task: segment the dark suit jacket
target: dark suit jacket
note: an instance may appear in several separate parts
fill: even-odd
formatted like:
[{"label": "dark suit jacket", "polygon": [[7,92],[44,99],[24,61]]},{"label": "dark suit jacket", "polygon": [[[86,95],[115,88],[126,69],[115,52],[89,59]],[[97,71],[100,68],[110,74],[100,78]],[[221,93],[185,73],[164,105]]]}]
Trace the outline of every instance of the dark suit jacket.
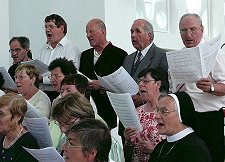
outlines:
[{"label": "dark suit jacket", "polygon": [[127,56],[124,61],[123,66],[132,77],[135,80],[139,79],[138,78],[138,74],[144,69],[148,67],[155,69],[160,69],[164,76],[164,81],[162,81],[162,89],[164,89],[168,91],[169,87],[168,78],[168,65],[166,56],[166,52],[165,50],[158,47],[153,43],[151,47],[148,51],[145,56],[141,61],[135,73],[132,76],[131,74],[133,66],[137,52],[135,52]]},{"label": "dark suit jacket", "polygon": [[[81,53],[80,67],[79,71],[91,79],[97,79],[97,77],[95,73],[100,76],[105,76],[111,74],[123,65],[124,58],[127,56],[127,52],[109,43],[105,48],[97,61],[95,65],[94,64],[94,48],[89,49]],[[112,107],[106,94],[101,94],[99,90],[92,90],[91,92],[91,96],[92,96],[97,108],[98,112],[98,113],[106,122],[110,128],[113,128],[117,126],[116,114],[115,113]]]}]

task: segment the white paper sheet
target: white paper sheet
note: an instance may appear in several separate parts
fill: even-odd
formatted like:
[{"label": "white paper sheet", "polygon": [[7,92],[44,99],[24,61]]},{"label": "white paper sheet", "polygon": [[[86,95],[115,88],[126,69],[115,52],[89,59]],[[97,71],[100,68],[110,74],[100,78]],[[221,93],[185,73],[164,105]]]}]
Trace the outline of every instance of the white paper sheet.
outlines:
[{"label": "white paper sheet", "polygon": [[49,147],[41,149],[31,149],[24,147],[23,148],[28,152],[35,158],[40,162],[65,162],[65,161],[61,155],[57,152],[55,148],[51,147]]},{"label": "white paper sheet", "polygon": [[5,89],[13,90],[17,90],[17,88],[16,84],[11,77],[5,68],[6,67],[1,66],[3,67],[0,67],[0,71],[3,76],[4,80],[5,80],[4,85],[3,85]]},{"label": "white paper sheet", "polygon": [[79,71],[77,69],[77,73],[82,75],[87,78],[88,82],[92,82],[92,80],[85,75]]},{"label": "white paper sheet", "polygon": [[134,128],[138,131],[142,131],[142,129],[143,129],[141,124],[137,113],[132,99],[131,96],[132,95],[128,93],[120,94],[112,93],[107,91],[107,94],[112,105],[117,115],[125,128],[129,127]]},{"label": "white paper sheet", "polygon": [[198,80],[202,78],[206,78],[209,74],[214,65],[217,54],[220,47],[220,43],[221,35],[208,41],[203,44],[199,45],[198,47],[188,48],[180,50],[167,52],[166,54],[168,62],[170,75],[173,84],[186,83],[194,83]]},{"label": "white paper sheet", "polygon": [[100,83],[104,89],[108,90],[112,92],[121,93],[130,93],[131,95],[135,95],[137,94],[139,90],[138,85],[134,80],[122,66],[120,68],[113,73],[109,75],[103,77],[97,76]]},{"label": "white paper sheet", "polygon": [[50,132],[48,126],[48,119],[45,117],[41,117],[43,118],[24,118],[24,124],[27,128],[30,133],[36,138],[39,144],[40,148],[50,147],[54,144],[52,144],[52,140],[50,134]]},{"label": "white paper sheet", "polygon": [[25,113],[25,117],[30,118],[39,118],[46,117],[44,115],[40,113],[37,109],[26,100],[27,104],[27,112]]},{"label": "white paper sheet", "polygon": [[34,67],[38,70],[39,74],[39,75],[43,75],[44,73],[48,72],[48,65],[47,65],[40,61],[36,59],[34,60],[29,61],[21,62],[21,64],[30,64],[34,66],[36,66]]}]

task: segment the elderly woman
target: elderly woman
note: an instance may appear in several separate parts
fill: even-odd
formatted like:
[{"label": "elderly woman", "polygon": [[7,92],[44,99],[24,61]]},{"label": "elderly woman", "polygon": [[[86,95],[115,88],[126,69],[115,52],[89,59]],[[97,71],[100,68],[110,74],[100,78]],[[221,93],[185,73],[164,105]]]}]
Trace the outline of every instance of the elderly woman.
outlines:
[{"label": "elderly woman", "polygon": [[37,86],[35,85],[38,79],[39,74],[37,70],[33,65],[25,64],[20,64],[22,65],[18,66],[15,72],[15,80],[18,90],[19,93],[32,105],[45,116],[48,118],[49,118],[51,105],[51,102],[47,95],[44,92],[37,88]]},{"label": "elderly woman", "polygon": [[0,142],[0,161],[3,162],[11,161],[14,162],[23,162],[27,161],[32,162],[37,162],[37,160],[32,157],[23,147],[32,148],[36,149],[39,148],[38,144],[35,138],[22,126],[22,122],[25,114],[27,110],[27,106],[26,102],[22,96],[13,93],[9,93],[0,97],[0,133],[4,135]]},{"label": "elderly woman", "polygon": [[161,135],[159,135],[156,119],[155,120],[156,114],[156,107],[160,94],[160,89],[162,81],[162,75],[159,70],[148,68],[141,71],[138,76],[139,92],[143,100],[143,102],[147,103],[141,106],[136,109],[143,129],[141,132],[137,132],[134,128],[126,128],[124,132],[125,140],[126,138],[125,147],[128,147],[132,146],[133,150],[132,156],[131,159],[132,162],[147,162],[149,159],[150,155],[154,148],[163,138]]}]

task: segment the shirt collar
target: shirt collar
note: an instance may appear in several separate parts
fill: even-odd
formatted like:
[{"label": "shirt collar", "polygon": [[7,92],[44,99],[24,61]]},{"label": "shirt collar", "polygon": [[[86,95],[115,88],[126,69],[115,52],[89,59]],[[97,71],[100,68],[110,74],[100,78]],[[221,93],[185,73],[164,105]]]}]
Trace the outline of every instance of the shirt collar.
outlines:
[{"label": "shirt collar", "polygon": [[[65,45],[67,41],[68,40],[66,36],[64,36],[57,45],[56,47],[59,45],[64,46],[65,46]],[[47,48],[51,48],[52,50],[52,47],[50,43],[47,43]]]},{"label": "shirt collar", "polygon": [[195,131],[190,127],[187,128],[171,136],[167,136],[167,142],[174,142],[179,140],[183,138],[189,134]]},{"label": "shirt collar", "polygon": [[[154,43],[152,42],[149,46],[146,47],[144,50],[140,51],[142,53],[142,59],[147,54],[148,51],[151,48],[152,44]],[[139,52],[139,51],[138,52]]]}]

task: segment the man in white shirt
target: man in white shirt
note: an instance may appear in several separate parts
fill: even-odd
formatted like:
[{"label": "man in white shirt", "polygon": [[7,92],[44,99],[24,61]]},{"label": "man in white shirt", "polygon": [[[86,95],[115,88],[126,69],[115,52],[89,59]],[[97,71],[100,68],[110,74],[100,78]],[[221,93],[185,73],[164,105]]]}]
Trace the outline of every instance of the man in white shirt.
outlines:
[{"label": "man in white shirt", "polygon": [[[205,141],[208,148],[211,154],[213,162],[224,162],[224,138],[223,113],[222,108],[225,104],[225,55],[222,53],[218,53],[214,67],[207,78],[202,78],[196,83],[189,84],[189,83],[184,84],[183,88],[190,96],[193,102],[195,109],[197,113],[197,117],[199,125],[199,130],[195,132]],[[201,18],[196,14],[186,14],[181,17],[179,24],[179,28],[181,37],[184,44],[186,48],[190,48],[198,46],[202,41],[204,29]]]},{"label": "man in white shirt", "polygon": [[[80,63],[80,57],[81,53],[80,51],[72,41],[68,40],[66,36],[67,32],[67,24],[64,19],[60,16],[56,14],[48,15],[45,19],[45,25],[44,27],[47,40],[47,41],[41,49],[38,58],[39,60],[48,65],[55,59],[57,58],[64,57],[68,59],[69,60],[73,60],[74,63],[77,69],[79,69]],[[47,94],[51,96],[53,90],[51,86],[50,81],[47,76],[49,75],[44,73],[43,78],[39,78],[44,82],[40,85],[40,89],[44,90]],[[50,93],[49,93],[45,91],[50,91]]]}]

